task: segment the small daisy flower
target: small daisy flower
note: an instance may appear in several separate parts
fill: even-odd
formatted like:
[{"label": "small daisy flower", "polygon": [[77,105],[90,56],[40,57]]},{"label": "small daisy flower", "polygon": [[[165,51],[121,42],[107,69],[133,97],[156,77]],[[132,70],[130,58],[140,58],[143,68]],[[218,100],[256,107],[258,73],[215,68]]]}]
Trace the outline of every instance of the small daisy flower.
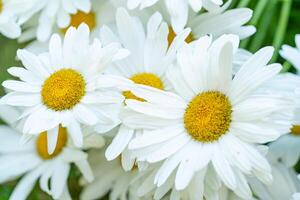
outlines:
[{"label": "small daisy flower", "polygon": [[[48,140],[47,137],[47,132],[44,132],[30,140],[24,145],[20,145],[20,141],[22,134],[18,131],[6,125],[0,125],[0,132],[1,139],[0,144],[0,159],[1,163],[0,172],[0,184],[22,177],[18,184],[16,186],[10,197],[11,200],[17,200],[26,199],[39,179],[39,184],[41,189],[50,195],[55,199],[71,199],[67,185],[67,181],[72,163],[76,165],[88,182],[93,180],[93,175],[87,159],[88,155],[80,149],[75,148],[68,136],[66,129],[60,126],[59,128],[56,148],[52,154],[48,154],[47,147]],[[0,112],[6,112],[5,115],[9,115],[10,119],[18,117],[18,111],[11,108],[1,107]],[[98,140],[98,148],[104,145],[103,139],[94,137],[94,140]],[[87,142],[85,145],[90,146]]]},{"label": "small daisy flower", "polygon": [[70,25],[72,20],[72,16],[76,15],[78,12],[81,16],[85,16],[88,21],[93,25],[94,21],[93,14],[91,14],[91,0],[70,0],[72,1],[66,0],[34,0],[30,10],[28,12],[27,16],[25,16],[19,21],[26,22],[30,19],[37,21],[37,26],[35,30],[31,30],[30,33],[35,32],[36,38],[40,41],[45,41],[49,39],[55,27],[62,29],[66,28]]},{"label": "small daisy flower", "polygon": [[[129,147],[138,161],[146,161],[150,163],[165,161],[156,175],[154,183],[161,186],[174,170],[176,171],[175,186],[178,191],[187,187],[197,171],[204,173],[209,166],[213,167],[217,177],[230,189],[239,195],[239,189],[243,186],[243,191],[247,191],[248,186],[245,175],[253,175],[263,182],[268,183],[272,181],[271,168],[264,156],[257,150],[257,145],[276,140],[282,132],[288,132],[291,126],[294,108],[289,100],[277,94],[273,95],[259,91],[261,85],[277,75],[282,68],[280,64],[274,64],[266,65],[272,56],[274,49],[270,47],[263,48],[252,56],[232,78],[232,63],[234,51],[238,48],[239,38],[233,35],[225,35],[212,42],[212,37],[206,36],[201,38],[195,42],[180,49],[177,58],[177,64],[167,72],[167,76],[175,89],[177,94],[163,91],[141,85],[131,89],[133,94],[146,100],[143,102],[127,99],[126,103],[127,107],[121,116],[123,124],[131,128],[144,129],[143,134],[130,142]],[[251,192],[243,193],[244,198],[251,198]]]},{"label": "small daisy flower", "polygon": [[[117,30],[118,36],[114,35],[112,31],[106,27],[105,27],[100,31],[102,40],[109,43],[113,41],[121,43],[124,47],[130,51],[130,56],[115,64],[107,70],[107,73],[130,79],[132,82],[146,85],[163,90],[170,90],[171,86],[169,82],[166,81],[165,73],[170,64],[175,60],[177,49],[184,44],[185,37],[189,34],[189,29],[185,30],[175,38],[173,43],[169,47],[168,42],[168,25],[162,21],[162,17],[159,13],[155,13],[149,20],[147,24],[147,30],[144,29],[141,21],[134,17],[131,17],[125,9],[121,8],[117,10],[116,19]],[[122,162],[124,166],[124,169],[129,170],[134,164],[134,159],[130,159],[130,153],[127,148],[128,143],[140,132],[137,130],[132,129],[122,125],[106,152],[106,156],[108,160],[112,160],[118,157],[122,152]],[[123,94],[126,99],[136,99],[142,101],[144,100],[140,98],[129,91],[124,91]]]},{"label": "small daisy flower", "polygon": [[291,63],[298,71],[299,74],[300,68],[300,36],[299,34],[295,36],[295,39],[296,47],[292,47],[288,45],[283,45],[281,50],[280,51],[280,55],[285,59]]},{"label": "small daisy flower", "polygon": [[125,172],[121,164],[121,160],[117,159],[112,161],[107,161],[104,155],[104,151],[100,151],[91,150],[89,153],[89,159],[95,179],[89,183],[83,178],[79,181],[84,188],[80,196],[80,200],[100,199],[109,193],[109,199],[111,200],[120,199],[137,200],[144,199],[137,196],[138,181],[137,181],[139,174],[136,166],[132,171]]},{"label": "small daisy flower", "polygon": [[152,6],[155,4],[163,4],[164,9],[167,10],[168,13],[170,17],[172,26],[174,30],[179,31],[183,30],[188,20],[189,12],[198,13],[203,7],[207,10],[213,11],[223,4],[223,0],[188,0],[190,1],[184,0],[166,0],[162,1],[154,0],[149,1],[143,0],[127,0],[127,7],[130,9],[134,9],[138,7],[141,9],[147,8]]},{"label": "small daisy flower", "polygon": [[82,130],[82,126],[104,125],[106,132],[119,124],[118,113],[124,99],[121,93],[103,85],[98,85],[97,81],[103,77],[102,73],[105,67],[113,61],[127,55],[127,51],[120,48],[120,44],[112,43],[103,47],[99,40],[95,39],[91,45],[90,43],[88,25],[82,24],[77,30],[73,27],[69,28],[62,42],[60,37],[56,34],[52,36],[49,45],[49,51],[38,55],[35,55],[25,50],[18,50],[17,55],[23,64],[25,68],[19,67],[14,67],[7,69],[10,74],[19,78],[21,80],[8,80],[3,82],[3,86],[11,91],[0,100],[2,104],[25,108],[25,110],[19,119],[24,119],[23,133],[37,135],[44,131],[48,131],[48,149],[49,153],[53,153],[58,136],[60,127],[66,128],[75,145],[80,148],[83,143]]}]

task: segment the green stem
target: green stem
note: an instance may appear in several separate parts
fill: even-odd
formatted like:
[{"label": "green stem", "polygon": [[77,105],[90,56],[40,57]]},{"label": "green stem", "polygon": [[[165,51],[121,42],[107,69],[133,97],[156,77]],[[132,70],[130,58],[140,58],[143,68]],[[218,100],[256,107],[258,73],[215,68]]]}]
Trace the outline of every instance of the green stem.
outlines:
[{"label": "green stem", "polygon": [[274,15],[275,9],[277,4],[277,0],[272,0],[269,4],[265,11],[263,16],[259,22],[259,24],[257,28],[257,32],[251,42],[251,46],[249,48],[250,51],[254,52],[258,50],[263,44],[265,38],[268,32],[269,28],[270,25]]},{"label": "green stem", "polygon": [[281,10],[279,22],[276,30],[273,42],[273,45],[275,49],[275,52],[271,61],[274,62],[277,60],[279,48],[280,48],[283,42],[285,36],[289,18],[290,12],[292,5],[292,0],[284,0],[283,3]]},{"label": "green stem", "polygon": [[[268,2],[268,0],[260,0],[256,6],[255,7],[253,16],[249,24],[256,26],[259,20],[260,18],[261,20],[261,15],[262,15]],[[241,43],[241,47],[243,48],[246,48],[248,45],[250,41],[250,38],[249,38],[245,40]]]},{"label": "green stem", "polygon": [[242,7],[247,7],[247,6],[250,2],[250,0],[241,0],[237,7],[239,8]]},{"label": "green stem", "polygon": [[256,6],[254,10],[254,12],[252,20],[251,19],[250,24],[256,26],[258,22],[260,18],[261,20],[261,16],[267,4],[267,3],[271,3],[267,0],[260,0]]},{"label": "green stem", "polygon": [[290,63],[286,61],[285,63],[284,61],[283,67],[281,71],[281,73],[283,73],[288,72],[291,68],[291,64]]}]

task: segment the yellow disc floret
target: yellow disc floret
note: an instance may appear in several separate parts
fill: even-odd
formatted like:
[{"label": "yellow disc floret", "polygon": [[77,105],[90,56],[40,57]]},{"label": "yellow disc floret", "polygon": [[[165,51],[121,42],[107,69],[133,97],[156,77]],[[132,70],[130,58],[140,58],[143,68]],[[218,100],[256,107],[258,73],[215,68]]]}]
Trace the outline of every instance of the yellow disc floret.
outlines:
[{"label": "yellow disc floret", "polygon": [[86,12],[79,11],[75,14],[71,15],[71,21],[69,26],[68,27],[61,30],[64,34],[66,32],[68,28],[72,26],[76,28],[78,28],[81,23],[83,23],[87,24],[90,30],[93,30],[96,26],[96,16],[94,12],[84,13]]},{"label": "yellow disc floret", "polygon": [[[130,78],[130,79],[137,84],[141,84],[153,87],[159,89],[163,90],[164,88],[164,86],[162,80],[156,75],[152,73],[139,73],[134,75]],[[145,100],[136,96],[130,91],[127,91],[123,92],[123,94],[126,99],[134,99],[140,101],[145,101]]]},{"label": "yellow disc floret", "polygon": [[[168,42],[169,46],[171,45],[173,41],[176,36],[176,34],[173,29],[172,27],[169,27]],[[194,41],[194,37],[192,33],[190,33],[185,40],[185,42],[189,43],[193,41]]]},{"label": "yellow disc floret", "polygon": [[68,137],[67,138],[67,133],[66,128],[64,128],[61,126],[59,126],[59,130],[57,142],[54,152],[50,155],[48,152],[47,145],[48,142],[47,137],[47,132],[44,132],[40,133],[36,142],[36,149],[38,154],[42,159],[47,160],[51,159],[59,155],[62,151],[65,146],[66,146]]},{"label": "yellow disc floret", "polygon": [[291,133],[294,135],[300,136],[300,125],[294,125],[291,129]]},{"label": "yellow disc floret", "polygon": [[212,142],[219,139],[223,135],[228,131],[231,121],[232,107],[228,97],[221,93],[216,91],[208,91],[210,92],[205,92],[198,95],[191,100],[186,109],[184,116],[184,122],[185,128],[188,134],[194,139],[201,142]]},{"label": "yellow disc floret", "polygon": [[85,93],[85,81],[83,77],[80,73],[75,70],[71,69],[62,69],[55,72],[43,83],[41,94],[42,98],[42,102],[49,108],[56,111],[60,111],[70,109],[80,102]]}]

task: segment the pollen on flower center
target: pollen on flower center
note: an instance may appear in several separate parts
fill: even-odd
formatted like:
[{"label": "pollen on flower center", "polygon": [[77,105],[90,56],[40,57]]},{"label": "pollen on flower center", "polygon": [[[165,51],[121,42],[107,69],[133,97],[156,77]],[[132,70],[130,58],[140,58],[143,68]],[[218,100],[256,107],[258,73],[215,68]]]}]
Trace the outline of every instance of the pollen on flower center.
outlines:
[{"label": "pollen on flower center", "polygon": [[[169,46],[171,45],[173,41],[176,36],[176,34],[173,29],[172,27],[169,27],[168,42]],[[185,42],[189,43],[193,41],[194,41],[194,37],[192,33],[190,33],[185,40]]]},{"label": "pollen on flower center", "polygon": [[66,32],[68,28],[72,26],[76,28],[78,28],[81,23],[83,23],[87,24],[90,30],[93,30],[96,26],[96,16],[94,12],[84,13],[86,12],[79,11],[75,14],[71,15],[71,21],[69,26],[68,27],[61,30],[64,34]]},{"label": "pollen on flower center", "polygon": [[54,152],[50,155],[48,152],[47,145],[48,142],[47,137],[47,132],[44,132],[40,133],[36,142],[36,149],[38,154],[42,159],[47,160],[51,159],[59,155],[62,151],[65,146],[66,146],[68,137],[67,136],[67,130],[61,126],[59,126],[59,130],[57,142]]},{"label": "pollen on flower center", "polygon": [[82,75],[78,72],[72,69],[62,69],[55,72],[43,83],[41,94],[42,98],[42,102],[49,108],[56,111],[60,111],[70,109],[80,102],[81,98],[85,95],[85,81]]},{"label": "pollen on flower center", "polygon": [[[130,78],[134,83],[141,84],[153,87],[159,89],[163,90],[164,89],[164,85],[161,79],[156,75],[152,73],[139,73],[134,75]],[[130,91],[127,91],[123,92],[123,94],[126,99],[133,99],[141,101],[145,101],[145,100],[136,96]]]},{"label": "pollen on flower center", "polygon": [[219,139],[223,135],[228,131],[231,121],[232,107],[230,101],[227,96],[219,92],[215,91],[210,91],[208,92],[201,93],[192,99],[188,105],[185,112],[184,117],[184,122],[185,128],[188,134],[194,139],[201,142],[212,142]]}]

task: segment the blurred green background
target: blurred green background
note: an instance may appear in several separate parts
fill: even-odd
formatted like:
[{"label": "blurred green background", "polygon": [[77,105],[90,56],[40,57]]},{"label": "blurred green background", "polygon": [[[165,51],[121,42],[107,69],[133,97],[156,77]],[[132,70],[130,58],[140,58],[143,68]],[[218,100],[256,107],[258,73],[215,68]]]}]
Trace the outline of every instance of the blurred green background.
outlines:
[{"label": "blurred green background", "polygon": [[[295,34],[300,33],[300,0],[232,0],[231,8],[240,7],[248,7],[254,10],[254,14],[252,19],[249,24],[255,25],[257,29],[257,33],[249,39],[245,40],[241,43],[241,47],[242,47],[252,52],[254,52],[264,46],[273,45],[276,49],[276,53],[273,58],[272,62],[281,62],[284,66],[284,71],[295,71],[289,63],[284,61],[278,54],[278,51],[282,44],[288,44],[294,47],[294,38]],[[10,77],[6,70],[8,67],[17,66],[20,64],[16,61],[16,49],[25,47],[25,44],[18,44],[17,41],[7,39],[0,35],[0,82],[1,82]],[[73,167],[69,183],[71,193],[74,199],[78,199],[78,195],[80,191],[77,181],[79,174]],[[0,185],[0,200],[7,200],[17,181],[12,182],[4,185]],[[28,199],[33,200],[44,199],[42,200],[50,199],[47,195],[40,191],[37,186]],[[2,86],[0,90],[2,96],[4,92]]]}]

